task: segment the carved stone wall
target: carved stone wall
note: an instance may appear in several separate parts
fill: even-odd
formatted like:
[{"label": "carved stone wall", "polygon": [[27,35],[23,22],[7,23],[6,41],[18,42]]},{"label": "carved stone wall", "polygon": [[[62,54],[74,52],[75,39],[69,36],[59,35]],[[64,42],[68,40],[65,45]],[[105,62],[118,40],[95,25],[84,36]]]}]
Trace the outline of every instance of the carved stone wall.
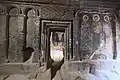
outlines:
[{"label": "carved stone wall", "polygon": [[74,15],[73,16],[73,12],[71,8],[70,8],[59,6],[54,5],[56,6],[47,6],[43,5],[41,8],[42,12],[41,10],[41,16],[42,18],[51,19],[65,20],[72,20]]},{"label": "carved stone wall", "polygon": [[40,44],[41,35],[40,37],[41,31],[41,27],[40,20],[43,19],[63,20],[72,20],[73,18],[73,10],[71,8],[67,8],[62,6],[54,5],[45,5],[41,4],[37,5],[33,4],[29,5],[23,3],[19,4],[11,3],[7,2],[9,3],[3,2],[5,3],[0,3],[1,8],[0,9],[0,34],[1,32],[0,41],[0,60],[1,58],[0,62],[5,62],[7,58],[10,62],[22,62],[22,49],[29,46],[29,47],[33,47],[35,49],[35,53],[33,62],[38,62],[41,55],[41,51],[40,49],[41,43]]},{"label": "carved stone wall", "polygon": [[4,15],[0,15],[0,29],[1,27],[0,32],[0,63],[3,62],[5,62],[6,54],[6,16]]}]

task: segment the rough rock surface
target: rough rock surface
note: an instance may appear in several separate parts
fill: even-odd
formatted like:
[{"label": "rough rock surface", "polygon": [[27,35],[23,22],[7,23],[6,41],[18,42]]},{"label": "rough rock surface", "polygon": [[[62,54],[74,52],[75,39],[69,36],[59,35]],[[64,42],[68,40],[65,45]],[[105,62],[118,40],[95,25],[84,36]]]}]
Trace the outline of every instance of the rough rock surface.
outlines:
[{"label": "rough rock surface", "polygon": [[[97,60],[88,60],[88,62],[87,63],[84,61],[78,61],[70,62],[72,61],[67,62],[67,61],[63,63],[63,64],[60,69],[60,70],[57,71],[55,76],[52,80],[120,80],[120,70],[119,65],[120,67],[120,62],[116,60],[110,59],[111,60],[105,59],[103,60],[99,59]],[[6,76],[8,75],[0,76],[0,80],[51,80],[51,73],[51,69],[46,70],[48,71],[44,71],[43,70],[45,70],[45,68],[40,68],[38,71],[38,72],[27,75],[23,75],[19,74],[12,75]],[[91,66],[85,65],[85,62],[87,64],[91,64],[89,65]],[[89,67],[91,68],[88,68]],[[42,69],[42,71],[41,70]]]},{"label": "rough rock surface", "polygon": [[61,74],[59,69],[56,74],[56,76],[51,80],[62,80]]},{"label": "rough rock surface", "polygon": [[[72,62],[73,63],[69,62],[65,62],[61,67],[60,72],[59,70],[53,80],[58,80],[62,78],[62,80],[120,80],[120,68],[119,70],[120,63],[119,61],[111,59],[110,60],[108,59],[100,60],[100,59],[98,60],[89,60],[87,64],[90,64],[90,66],[85,65],[87,66],[86,67],[84,66],[85,62],[84,61],[80,61]],[[89,67],[91,68],[88,68]]]},{"label": "rough rock surface", "polygon": [[19,75],[15,74],[17,75],[12,75],[6,79],[4,80],[28,80],[28,75]]},{"label": "rough rock surface", "polygon": [[36,80],[51,80],[51,69],[48,69],[48,70],[42,73],[40,72],[41,73],[37,73],[37,77]]},{"label": "rough rock surface", "polygon": [[0,80],[51,80],[51,69],[46,70],[48,71],[42,71],[46,69],[42,68],[43,69],[41,72],[41,68],[37,71],[39,72],[27,74],[18,74],[4,75],[0,75]]}]

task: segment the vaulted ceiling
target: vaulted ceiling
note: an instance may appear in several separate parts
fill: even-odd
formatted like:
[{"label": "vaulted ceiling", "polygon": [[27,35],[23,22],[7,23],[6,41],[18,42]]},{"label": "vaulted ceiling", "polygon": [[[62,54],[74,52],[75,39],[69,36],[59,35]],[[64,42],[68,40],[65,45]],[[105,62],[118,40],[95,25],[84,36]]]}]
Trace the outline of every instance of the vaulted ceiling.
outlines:
[{"label": "vaulted ceiling", "polygon": [[45,4],[60,5],[64,5],[64,6],[68,5],[78,7],[84,6],[89,7],[98,7],[113,8],[120,8],[119,4],[120,6],[120,0],[0,0],[1,1],[15,2],[13,1],[20,2],[30,3]]}]

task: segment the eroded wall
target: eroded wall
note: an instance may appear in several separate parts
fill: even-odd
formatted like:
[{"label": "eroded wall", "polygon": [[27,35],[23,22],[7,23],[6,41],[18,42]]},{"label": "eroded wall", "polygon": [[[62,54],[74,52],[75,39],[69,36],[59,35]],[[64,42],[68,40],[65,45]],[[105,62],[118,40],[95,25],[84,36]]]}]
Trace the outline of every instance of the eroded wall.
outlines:
[{"label": "eroded wall", "polygon": [[[97,14],[100,16],[100,20],[96,22],[96,21],[93,20],[93,15],[95,14],[89,15],[88,13],[89,20],[85,21],[83,19],[84,14],[80,17],[75,15],[77,9],[74,10],[73,8],[59,5],[47,5],[39,4],[39,5],[34,3],[34,5],[32,4],[29,5],[21,3],[16,4],[14,3],[0,3],[1,8],[0,9],[0,36],[0,51],[1,49],[0,56],[1,62],[5,62],[6,60],[4,59],[8,59],[11,62],[22,62],[22,49],[29,46],[34,48],[35,49],[34,62],[38,62],[41,56],[43,51],[41,47],[45,45],[40,43],[44,42],[44,39],[40,36],[45,35],[42,33],[41,35],[41,22],[40,24],[41,19],[60,20],[73,20],[73,58],[76,59],[81,59],[78,57],[84,55],[84,53],[88,53],[93,54],[94,52],[99,53],[110,54],[109,57],[112,58],[115,50],[114,44],[115,36],[113,40],[113,33],[110,20],[109,22],[105,21],[104,18],[105,15]],[[118,22],[115,26],[117,25],[116,29],[117,31],[116,35],[117,43],[117,53],[119,53],[119,20]],[[104,46],[103,48],[101,46],[101,45],[105,45]],[[87,49],[82,51],[82,49],[85,49],[85,48]],[[102,50],[101,52],[101,48],[102,48]],[[105,48],[105,50],[103,49],[104,48]],[[87,34],[87,38],[86,36]]]},{"label": "eroded wall", "polygon": [[43,46],[44,44],[41,45],[41,40],[40,42],[41,36],[41,27],[40,20],[42,19],[46,19],[63,20],[72,20],[73,18],[73,12],[71,8],[67,8],[63,6],[51,5],[40,5],[42,4],[36,5],[37,4],[31,5],[23,4],[5,3],[0,3],[1,6],[0,11],[1,11],[0,14],[0,46],[0,63],[5,62],[8,60],[11,62],[22,62],[22,52],[23,48],[28,47],[33,47],[35,49],[35,53],[33,62],[38,62],[41,56],[41,46]]},{"label": "eroded wall", "polygon": [[117,52],[116,47],[117,49],[116,44],[117,44],[116,41],[116,25],[117,25],[116,21],[118,21],[115,17],[115,16],[112,12],[106,13],[102,12],[100,13],[99,11],[91,12],[90,11],[82,12],[78,11],[80,12],[76,15],[77,19],[77,23],[75,24],[79,24],[77,26],[77,30],[78,30],[76,34],[78,34],[78,38],[77,36],[76,41],[77,48],[76,46],[77,51],[76,51],[78,56],[83,59],[88,55],[88,58],[92,58],[92,55],[95,54],[105,54],[107,57],[107,59],[112,59],[114,58],[115,60]]}]

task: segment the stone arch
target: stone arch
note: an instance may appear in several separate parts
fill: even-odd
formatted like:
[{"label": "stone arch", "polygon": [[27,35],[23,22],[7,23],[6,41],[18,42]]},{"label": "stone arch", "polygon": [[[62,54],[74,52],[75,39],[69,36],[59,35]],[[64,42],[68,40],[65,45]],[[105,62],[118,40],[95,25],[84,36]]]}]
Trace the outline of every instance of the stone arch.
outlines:
[{"label": "stone arch", "polygon": [[14,5],[9,5],[8,7],[7,5],[6,13],[9,14],[11,10],[12,11],[18,10],[17,11],[17,16],[19,13],[20,15],[22,11],[21,10],[19,7],[20,6]]},{"label": "stone arch", "polygon": [[18,15],[19,14],[17,8],[12,8],[11,10],[10,8],[9,15]]},{"label": "stone arch", "polygon": [[81,10],[77,10],[75,14],[76,19],[77,18],[79,14],[79,13],[83,12]]},{"label": "stone arch", "polygon": [[39,13],[36,7],[32,6],[26,6],[25,8],[24,6],[23,12],[26,16],[30,10],[34,10],[35,12],[35,16],[39,16]]}]

